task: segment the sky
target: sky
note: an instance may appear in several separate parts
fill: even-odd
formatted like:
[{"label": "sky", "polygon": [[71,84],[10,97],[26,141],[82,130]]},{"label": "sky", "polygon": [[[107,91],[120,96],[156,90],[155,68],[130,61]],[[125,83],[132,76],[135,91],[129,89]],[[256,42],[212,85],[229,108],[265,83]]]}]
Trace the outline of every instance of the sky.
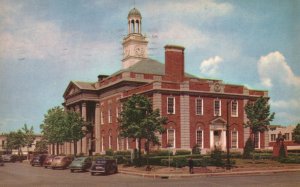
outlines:
[{"label": "sky", "polygon": [[185,46],[185,71],[198,77],[220,79],[227,83],[244,85],[251,89],[268,90],[270,98],[271,111],[276,113],[272,124],[287,125],[294,125],[300,122],[300,51],[300,0],[254,0],[250,1],[242,0],[238,1],[206,0],[134,0],[94,0],[0,0],[0,132],[7,132],[19,129],[25,124],[34,127],[35,132],[40,133],[39,125],[43,123],[44,116],[50,108],[61,105],[63,101],[63,93],[71,80],[77,80],[91,82],[96,82],[98,74],[105,74],[109,75],[121,69],[122,49],[122,38],[127,35],[127,14],[134,6],[142,13],[142,33],[146,35],[149,41],[149,57],[164,63],[164,47],[167,43]]}]

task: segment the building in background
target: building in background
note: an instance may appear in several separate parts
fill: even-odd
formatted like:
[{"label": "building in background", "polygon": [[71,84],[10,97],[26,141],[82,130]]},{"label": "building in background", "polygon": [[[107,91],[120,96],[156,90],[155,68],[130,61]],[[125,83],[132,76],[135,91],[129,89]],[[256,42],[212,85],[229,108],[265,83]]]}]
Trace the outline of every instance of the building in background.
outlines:
[{"label": "building in background", "polygon": [[[122,106],[121,102],[134,94],[144,94],[152,100],[154,109],[159,109],[162,116],[168,117],[165,134],[159,135],[161,144],[160,149],[164,149],[169,146],[174,150],[184,149],[189,151],[197,144],[204,153],[216,147],[226,150],[226,124],[229,123],[229,145],[231,150],[242,151],[246,141],[250,135],[250,130],[242,125],[248,120],[243,109],[249,100],[256,100],[259,96],[267,97],[269,92],[249,89],[242,85],[225,84],[222,80],[216,80],[201,78],[184,72],[186,64],[184,55],[185,47],[173,45],[165,45],[165,63],[148,58],[147,38],[142,34],[142,14],[134,7],[129,13],[127,18],[128,24],[128,34],[123,39],[123,57],[122,62],[123,68],[111,75],[99,75],[97,82],[89,82],[71,81],[63,94],[65,110],[72,110],[81,114],[84,120],[92,123],[94,127],[82,140],[77,142],[77,151],[86,154],[104,153],[107,149],[118,150],[127,150],[137,148],[136,140],[119,138],[118,119]],[[256,134],[257,140],[256,148],[268,148],[269,143],[265,137],[268,137],[268,132]],[[60,153],[70,154],[74,152],[73,144],[65,143],[59,147]]]},{"label": "building in background", "polygon": [[271,126],[268,132],[269,136],[269,149],[272,149],[280,133],[284,138],[284,144],[287,145],[287,150],[300,150],[300,144],[294,142],[293,135],[293,131],[296,127],[295,125],[292,125],[288,126]]},{"label": "building in background", "polygon": [[[9,150],[6,149],[7,139],[5,135],[0,135],[0,152],[2,153],[6,152],[14,154],[18,155],[16,154],[18,154],[18,150],[17,149]],[[41,135],[35,135],[35,139],[31,146],[27,148],[28,147],[25,147],[21,148],[22,154],[24,155],[28,155],[28,153],[30,154],[34,152],[36,144],[37,144],[37,142],[41,141],[42,137]]]}]

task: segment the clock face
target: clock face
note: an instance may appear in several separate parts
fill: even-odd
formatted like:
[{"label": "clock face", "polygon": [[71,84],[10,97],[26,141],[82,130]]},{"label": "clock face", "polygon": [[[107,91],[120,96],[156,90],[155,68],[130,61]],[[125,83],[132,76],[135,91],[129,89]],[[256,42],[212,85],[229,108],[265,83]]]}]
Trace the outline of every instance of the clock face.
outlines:
[{"label": "clock face", "polygon": [[135,54],[138,56],[143,56],[144,53],[144,49],[140,47],[136,47],[135,50]]},{"label": "clock face", "polygon": [[221,87],[219,83],[215,83],[214,85],[214,89],[216,92],[220,92],[221,91]]}]

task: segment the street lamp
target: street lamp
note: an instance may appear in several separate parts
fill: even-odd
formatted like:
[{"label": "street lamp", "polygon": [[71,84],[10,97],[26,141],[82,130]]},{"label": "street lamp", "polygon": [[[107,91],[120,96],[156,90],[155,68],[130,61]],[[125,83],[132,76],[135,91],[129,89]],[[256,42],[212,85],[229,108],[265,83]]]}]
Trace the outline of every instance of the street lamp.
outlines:
[{"label": "street lamp", "polygon": [[227,150],[226,154],[227,152],[226,157],[226,170],[230,170],[231,166],[230,165],[230,155],[229,140],[229,113],[230,109],[229,111],[229,106],[231,102],[231,100],[228,100],[227,103],[227,117],[226,132],[226,150]]}]

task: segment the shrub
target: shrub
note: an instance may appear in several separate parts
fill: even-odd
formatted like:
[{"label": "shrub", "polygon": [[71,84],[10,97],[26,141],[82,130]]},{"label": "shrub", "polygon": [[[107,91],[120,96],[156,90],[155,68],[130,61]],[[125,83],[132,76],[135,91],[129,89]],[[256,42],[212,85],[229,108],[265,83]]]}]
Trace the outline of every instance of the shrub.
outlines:
[{"label": "shrub", "polygon": [[281,144],[279,152],[279,158],[281,159],[286,157],[287,155],[286,156],[286,151],[284,146],[285,145]]},{"label": "shrub", "polygon": [[109,149],[105,151],[105,155],[109,156],[113,156],[114,155],[114,151],[111,149]]},{"label": "shrub", "polygon": [[239,152],[230,152],[230,157],[233,158],[242,158],[242,154]]},{"label": "shrub", "polygon": [[177,150],[175,154],[176,155],[190,155],[191,153],[191,151],[187,150]]},{"label": "shrub", "polygon": [[169,156],[169,153],[171,157],[173,154],[173,152],[168,150],[153,150],[155,151],[150,151],[149,156],[153,157],[156,156]]},{"label": "shrub", "polygon": [[176,167],[181,168],[187,165],[187,161],[186,157],[177,157],[173,158],[173,160],[171,164],[171,166]]},{"label": "shrub", "polygon": [[215,166],[222,166],[222,168],[225,164],[222,159],[222,152],[219,148],[215,148],[211,153],[211,159],[210,163]]},{"label": "shrub", "polygon": [[243,157],[245,159],[249,159],[251,158],[251,154],[254,150],[254,147],[253,142],[251,138],[247,138],[249,139],[247,140],[244,148]]},{"label": "shrub", "polygon": [[192,150],[192,154],[201,154],[201,150],[198,144],[194,145],[196,146],[193,146]]},{"label": "shrub", "polygon": [[77,156],[81,157],[84,156],[84,152],[83,154],[82,152],[77,155]]},{"label": "shrub", "polygon": [[300,158],[298,157],[287,157],[285,158],[280,158],[278,161],[282,163],[289,163],[296,164],[300,164]]},{"label": "shrub", "polygon": [[131,156],[131,152],[129,151],[117,151],[113,154],[115,155],[119,155],[122,156],[120,155],[125,156],[129,156],[127,155]]},{"label": "shrub", "polygon": [[158,166],[162,164],[162,160],[167,159],[168,161],[168,156],[157,156],[155,157],[149,157],[149,164],[152,165],[157,165]]}]

